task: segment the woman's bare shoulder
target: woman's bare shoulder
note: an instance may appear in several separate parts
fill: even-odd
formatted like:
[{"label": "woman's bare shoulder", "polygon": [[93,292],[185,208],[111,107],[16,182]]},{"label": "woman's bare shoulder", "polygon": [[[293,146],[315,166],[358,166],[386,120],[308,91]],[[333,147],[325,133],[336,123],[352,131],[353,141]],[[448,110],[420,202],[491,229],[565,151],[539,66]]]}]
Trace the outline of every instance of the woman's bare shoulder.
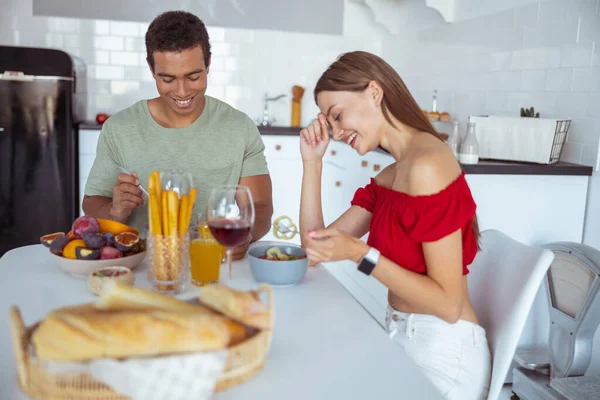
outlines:
[{"label": "woman's bare shoulder", "polygon": [[422,195],[428,195],[438,193],[459,177],[462,172],[460,165],[449,148],[435,146],[423,150],[413,158],[410,164],[408,174],[408,193],[413,196]]}]

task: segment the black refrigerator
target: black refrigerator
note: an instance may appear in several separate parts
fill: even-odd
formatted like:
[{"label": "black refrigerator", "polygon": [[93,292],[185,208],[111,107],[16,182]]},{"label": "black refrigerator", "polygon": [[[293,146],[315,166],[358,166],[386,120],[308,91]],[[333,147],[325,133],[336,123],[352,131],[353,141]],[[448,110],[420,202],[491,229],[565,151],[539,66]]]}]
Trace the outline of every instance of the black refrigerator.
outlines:
[{"label": "black refrigerator", "polygon": [[17,47],[0,46],[0,257],[12,248],[40,243],[40,236],[54,232],[67,232],[79,212],[77,123],[82,118],[85,106],[85,65],[78,59],[60,50]]}]

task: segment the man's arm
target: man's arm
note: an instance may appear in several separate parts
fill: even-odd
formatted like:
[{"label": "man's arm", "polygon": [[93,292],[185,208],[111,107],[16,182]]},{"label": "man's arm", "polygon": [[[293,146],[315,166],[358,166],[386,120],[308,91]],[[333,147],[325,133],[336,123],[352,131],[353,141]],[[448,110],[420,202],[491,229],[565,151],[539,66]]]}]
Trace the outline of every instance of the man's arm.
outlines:
[{"label": "man's arm", "polygon": [[250,243],[258,240],[264,236],[269,230],[271,225],[271,220],[273,212],[272,197],[272,186],[270,176],[267,174],[259,175],[240,178],[239,184],[247,186],[251,192],[255,209],[255,222],[251,231],[251,241],[232,250],[232,260],[239,260],[244,258],[248,250]]},{"label": "man's arm", "polygon": [[240,178],[239,184],[247,186],[250,190],[253,198],[255,209],[255,222],[251,232],[252,236],[252,241],[256,241],[260,239],[269,232],[271,225],[271,219],[273,214],[272,191],[272,184],[269,174],[252,176]]}]

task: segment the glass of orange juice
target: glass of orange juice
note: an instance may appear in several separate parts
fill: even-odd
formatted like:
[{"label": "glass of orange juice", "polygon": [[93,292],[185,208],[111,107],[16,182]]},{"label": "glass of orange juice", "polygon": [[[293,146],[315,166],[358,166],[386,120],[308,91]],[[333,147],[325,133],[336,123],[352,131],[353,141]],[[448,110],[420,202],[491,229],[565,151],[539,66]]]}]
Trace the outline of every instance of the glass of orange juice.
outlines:
[{"label": "glass of orange juice", "polygon": [[190,261],[191,283],[197,286],[203,286],[210,283],[215,283],[219,281],[219,274],[221,265],[225,252],[224,248],[212,235],[210,231],[204,213],[196,214],[196,224],[191,224],[190,231]]}]

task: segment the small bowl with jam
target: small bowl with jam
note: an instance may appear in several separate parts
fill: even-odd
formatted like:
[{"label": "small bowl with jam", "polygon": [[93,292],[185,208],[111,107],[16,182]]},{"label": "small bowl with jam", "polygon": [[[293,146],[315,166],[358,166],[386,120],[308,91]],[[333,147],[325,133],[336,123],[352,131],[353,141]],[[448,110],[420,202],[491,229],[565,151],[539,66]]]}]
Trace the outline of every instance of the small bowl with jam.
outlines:
[{"label": "small bowl with jam", "polygon": [[89,273],[87,281],[88,287],[93,294],[99,295],[102,290],[103,285],[107,282],[115,280],[125,284],[133,286],[135,281],[134,273],[129,268],[121,266],[112,266],[110,267],[101,268]]}]

